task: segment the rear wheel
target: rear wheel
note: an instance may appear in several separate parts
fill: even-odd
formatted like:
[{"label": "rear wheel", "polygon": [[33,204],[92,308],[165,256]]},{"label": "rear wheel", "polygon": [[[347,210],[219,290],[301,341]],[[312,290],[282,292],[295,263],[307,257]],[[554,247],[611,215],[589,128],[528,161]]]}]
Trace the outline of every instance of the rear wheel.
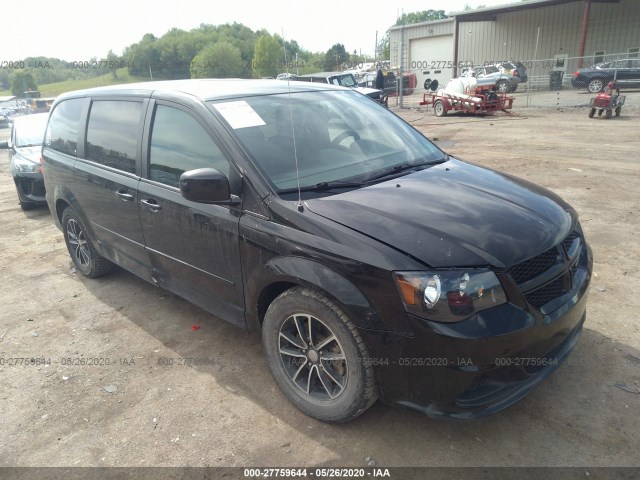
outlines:
[{"label": "rear wheel", "polygon": [[587,88],[590,93],[597,93],[601,92],[604,88],[604,82],[601,78],[595,78],[588,82]]},{"label": "rear wheel", "polygon": [[442,117],[447,115],[447,110],[443,100],[437,100],[434,104],[434,112],[437,117]]},{"label": "rear wheel", "polygon": [[607,109],[605,113],[605,118],[610,119],[612,116],[612,111],[611,109]]},{"label": "rear wheel", "polygon": [[106,274],[113,270],[114,266],[111,262],[98,254],[87,235],[85,226],[76,213],[70,206],[64,210],[61,221],[65,242],[70,255],[77,269],[84,275],[90,278],[95,278]]},{"label": "rear wheel", "polygon": [[618,116],[620,116],[621,111],[621,107],[616,107],[615,111],[615,115]]},{"label": "rear wheel", "polygon": [[376,401],[377,395],[374,382],[373,368],[363,341],[354,325],[335,303],[319,292],[308,288],[296,287],[281,294],[269,307],[265,316],[262,333],[263,344],[271,373],[282,391],[295,406],[307,414],[322,421],[339,423],[348,421],[360,415]]}]

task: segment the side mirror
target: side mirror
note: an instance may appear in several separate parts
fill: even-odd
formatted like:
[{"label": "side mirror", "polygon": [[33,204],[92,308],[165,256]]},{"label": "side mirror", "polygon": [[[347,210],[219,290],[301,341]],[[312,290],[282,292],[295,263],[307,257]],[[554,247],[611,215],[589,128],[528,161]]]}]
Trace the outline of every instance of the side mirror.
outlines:
[{"label": "side mirror", "polygon": [[212,168],[203,168],[184,172],[180,178],[179,185],[182,196],[188,200],[200,203],[214,204],[235,205],[240,203],[240,199],[236,196],[230,194],[230,189],[229,182],[226,176],[217,170]]}]

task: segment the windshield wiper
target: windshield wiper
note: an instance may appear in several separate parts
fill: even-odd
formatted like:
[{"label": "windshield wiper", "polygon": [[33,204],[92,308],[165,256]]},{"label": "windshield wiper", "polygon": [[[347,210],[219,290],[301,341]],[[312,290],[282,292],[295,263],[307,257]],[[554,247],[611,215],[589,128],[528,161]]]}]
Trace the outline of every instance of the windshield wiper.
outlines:
[{"label": "windshield wiper", "polygon": [[[355,188],[363,186],[365,182],[353,182],[338,180],[331,181],[327,181],[318,183],[314,185],[311,185],[300,187],[300,192],[313,191],[321,191],[332,190],[338,188]],[[278,194],[282,194],[298,192],[298,187],[289,188],[278,190]]]},{"label": "windshield wiper", "polygon": [[380,173],[371,177],[366,178],[365,182],[368,183],[378,180],[387,178],[388,177],[392,178],[399,175],[403,172],[408,170],[421,169],[431,166],[446,162],[448,160],[448,156],[446,153],[443,158],[433,161],[417,163],[413,164],[408,162],[402,163],[386,169]]},{"label": "windshield wiper", "polygon": [[23,144],[21,145],[16,145],[17,148],[24,148],[33,147],[42,146],[42,144]]}]

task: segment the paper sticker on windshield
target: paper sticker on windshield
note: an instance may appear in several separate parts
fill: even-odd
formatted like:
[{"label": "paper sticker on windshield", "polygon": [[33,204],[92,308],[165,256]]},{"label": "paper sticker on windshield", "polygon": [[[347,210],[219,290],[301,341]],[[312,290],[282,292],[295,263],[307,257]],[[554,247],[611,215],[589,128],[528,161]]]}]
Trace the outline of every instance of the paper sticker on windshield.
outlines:
[{"label": "paper sticker on windshield", "polygon": [[235,101],[216,104],[214,106],[230,125],[233,129],[237,129],[258,126],[262,126],[266,124],[256,111],[245,101]]}]

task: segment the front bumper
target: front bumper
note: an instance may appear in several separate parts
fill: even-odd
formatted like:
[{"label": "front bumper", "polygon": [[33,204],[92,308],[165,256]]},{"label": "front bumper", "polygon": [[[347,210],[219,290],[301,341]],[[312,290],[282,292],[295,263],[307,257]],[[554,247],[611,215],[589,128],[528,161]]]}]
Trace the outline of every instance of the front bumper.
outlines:
[{"label": "front bumper", "polygon": [[562,296],[536,308],[524,300],[526,296],[474,315],[461,322],[447,324],[428,321],[408,314],[413,337],[392,337],[388,335],[369,335],[369,341],[373,343],[371,360],[376,368],[381,401],[418,410],[431,417],[445,417],[459,419],[473,419],[495,414],[522,399],[536,386],[563,364],[578,341],[586,316],[586,306],[592,269],[591,250],[587,247],[581,253],[579,262],[572,267],[573,286]]},{"label": "front bumper", "polygon": [[13,176],[19,199],[21,203],[38,204],[44,204],[46,203],[44,182],[42,174],[38,172],[32,173],[19,173]]}]

